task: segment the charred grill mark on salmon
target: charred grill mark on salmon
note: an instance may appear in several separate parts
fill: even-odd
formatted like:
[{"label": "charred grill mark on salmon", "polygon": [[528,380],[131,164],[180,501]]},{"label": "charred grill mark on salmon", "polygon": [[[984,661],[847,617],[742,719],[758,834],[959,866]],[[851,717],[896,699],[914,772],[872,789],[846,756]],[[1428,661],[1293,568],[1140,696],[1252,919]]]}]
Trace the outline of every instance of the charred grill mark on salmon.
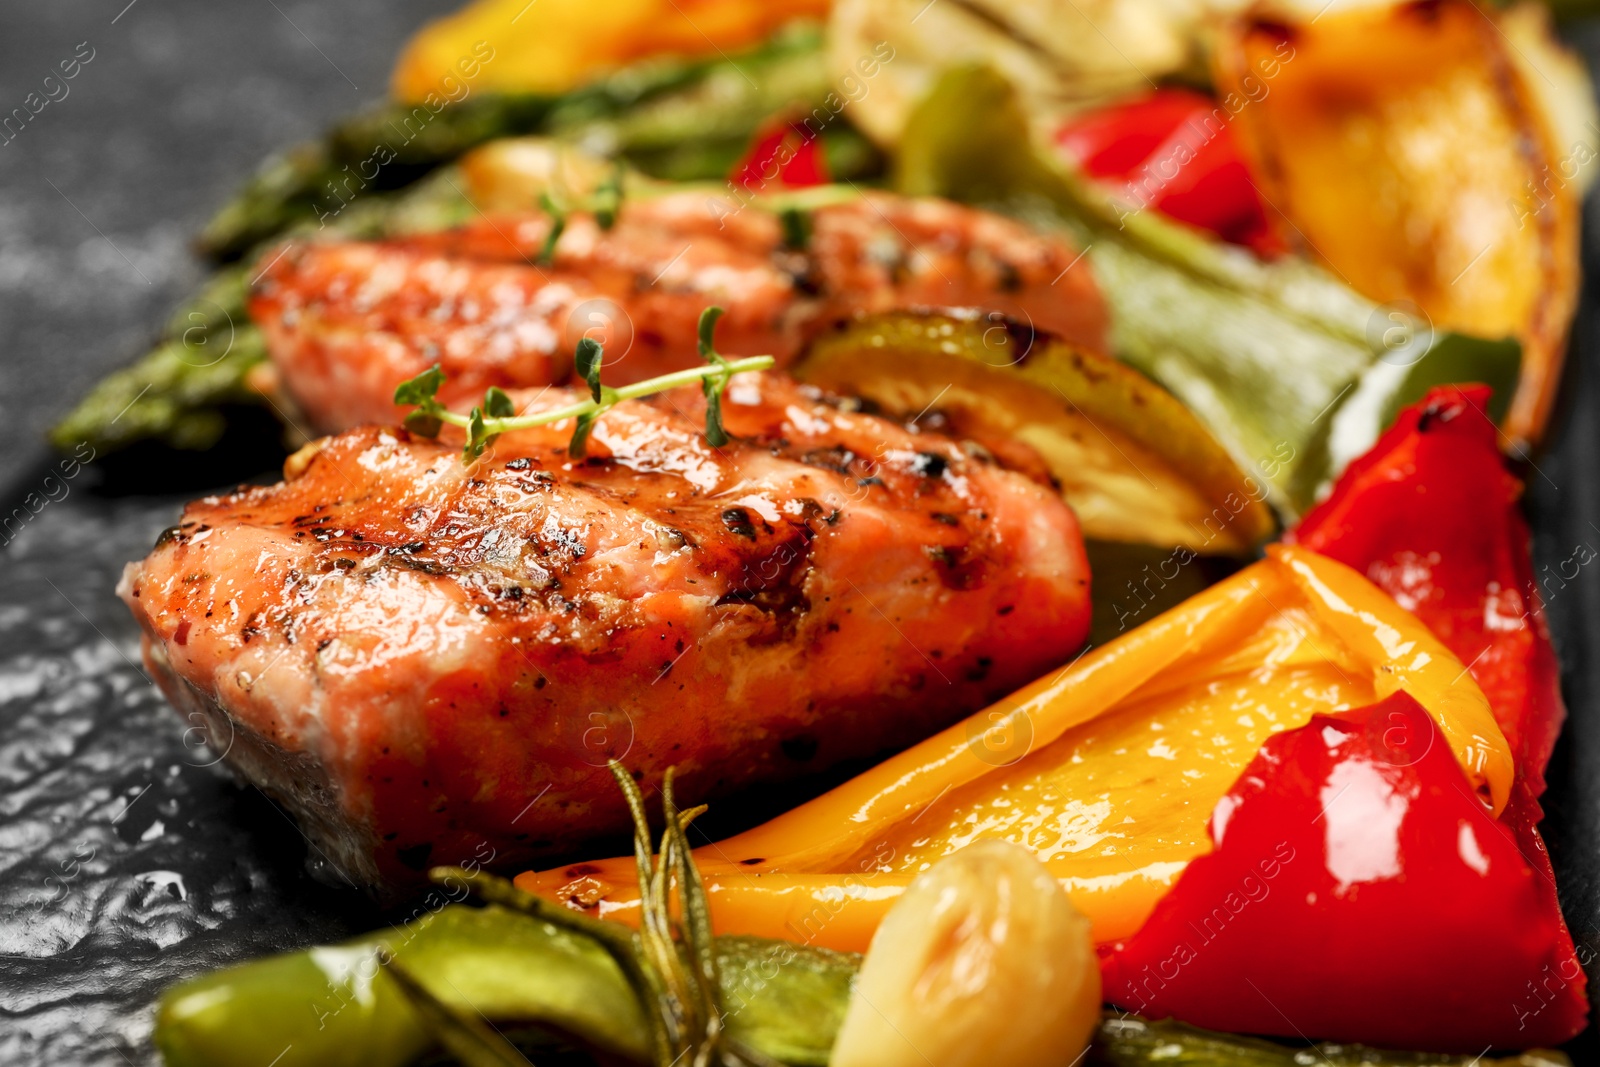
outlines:
[{"label": "charred grill mark on salmon", "polygon": [[[703,440],[704,398],[694,389],[621,404],[596,425],[587,460],[566,457],[570,423],[506,433],[478,463],[462,464],[457,440],[423,441],[394,428],[366,427],[323,440],[290,463],[286,481],[196,501],[144,561],[128,566],[120,591],[143,627],[146,661],[174,703],[237,737],[227,760],[292,810],[315,845],[353,878],[370,883],[414,883],[421,848],[435,864],[486,856],[515,869],[629,825],[604,761],[619,756],[653,784],[668,763],[680,766],[685,802],[909,743],[1062,662],[1082,643],[1088,626],[1088,573],[1075,517],[1049,488],[969,454],[959,442],[854,411],[778,374],[737,376],[723,401],[732,444],[714,451]],[[572,392],[515,393],[520,406],[568,404]]]},{"label": "charred grill mark on salmon", "polygon": [[997,216],[943,201],[906,199],[878,193],[815,210],[811,239],[803,252],[786,249],[777,217],[753,208],[725,221],[707,213],[703,196],[685,193],[627,203],[613,229],[603,232],[590,216],[573,215],[548,266],[535,263],[550,225],[544,216],[487,219],[461,229],[386,242],[295,243],[272,261],[256,285],[249,309],[264,331],[280,381],[318,428],[328,431],[397,418],[390,396],[395,385],[438,362],[449,378],[441,399],[452,405],[477,400],[487,386],[528,387],[564,382],[570,374],[570,354],[579,336],[595,336],[608,348],[607,382],[621,385],[697,364],[694,323],[709,303],[730,309],[719,327],[719,345],[730,355],[774,354],[781,361],[793,358],[814,330],[852,314],[919,306],[973,306],[1004,313],[1093,349],[1105,347],[1106,316],[1097,289],[1085,271],[1062,272],[1076,257],[1075,249]]}]

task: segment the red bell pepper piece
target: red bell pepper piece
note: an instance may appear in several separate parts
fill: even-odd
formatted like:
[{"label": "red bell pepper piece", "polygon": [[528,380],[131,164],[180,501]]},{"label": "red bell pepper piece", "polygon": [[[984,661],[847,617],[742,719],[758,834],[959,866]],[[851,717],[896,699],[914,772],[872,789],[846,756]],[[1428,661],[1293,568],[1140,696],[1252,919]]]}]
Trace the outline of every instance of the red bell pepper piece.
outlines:
[{"label": "red bell pepper piece", "polygon": [[1403,691],[1370,708],[1324,717],[1269,739],[1211,817],[1215,852],[1194,860],[1136,936],[1111,948],[1102,961],[1106,997],[1123,1008],[1222,1030],[1465,1052],[1561,1043],[1582,1031],[1587,1013],[1584,974],[1557,909],[1548,873],[1528,863],[1515,833],[1528,811],[1497,822],[1476,798],[1448,745],[1440,743],[1431,717]]},{"label": "red bell pepper piece", "polygon": [[1533,797],[1544,792],[1543,774],[1565,715],[1558,670],[1533,575],[1528,530],[1518,507],[1522,484],[1505,469],[1498,446],[1498,431],[1486,412],[1490,389],[1477,385],[1435,388],[1418,404],[1407,408],[1367,454],[1350,465],[1326,500],[1311,510],[1285,538],[1360,570],[1426,624],[1467,667],[1488,698]]},{"label": "red bell pepper piece", "polygon": [[734,168],[730,177],[735,185],[757,192],[825,184],[830,180],[819,138],[802,123],[778,119],[764,124],[758,129],[746,154]]},{"label": "red bell pepper piece", "polygon": [[1168,216],[1213,233],[1230,242],[1245,245],[1263,255],[1277,255],[1286,248],[1270,221],[1229,125],[1226,110],[1211,98],[1189,90],[1161,89],[1136,99],[1075,116],[1057,132],[1058,143],[1091,178],[1121,184],[1124,197],[1138,206],[1153,208]]}]

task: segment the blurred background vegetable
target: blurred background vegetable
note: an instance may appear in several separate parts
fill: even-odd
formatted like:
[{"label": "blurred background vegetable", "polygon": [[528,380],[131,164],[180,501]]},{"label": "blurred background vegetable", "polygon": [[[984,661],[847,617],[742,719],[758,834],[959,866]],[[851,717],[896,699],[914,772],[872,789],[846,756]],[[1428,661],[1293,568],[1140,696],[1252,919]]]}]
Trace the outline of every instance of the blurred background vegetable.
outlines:
[{"label": "blurred background vegetable", "polygon": [[[911,118],[897,162],[896,183],[908,194],[941,195],[1006,211],[1046,229],[1066,229],[1079,242],[1111,309],[1112,353],[1158,381],[1192,409],[1246,471],[1262,478],[1279,513],[1293,517],[1313,500],[1319,486],[1340,468],[1330,442],[1338,439],[1349,451],[1344,460],[1370,446],[1381,430],[1380,415],[1416,400],[1436,381],[1479,380],[1495,385],[1503,406],[1516,380],[1520,352],[1515,342],[1486,341],[1457,334],[1430,335],[1390,364],[1386,337],[1371,330],[1379,309],[1327,272],[1294,256],[1266,262],[1114,196],[1073,173],[1039,146],[1019,98],[1006,78],[988,68],[949,71]],[[1370,396],[1359,387],[1377,366],[1400,371],[1375,377]],[[1351,407],[1352,396],[1369,401],[1365,407]]]},{"label": "blurred background vegetable", "polygon": [[482,44],[494,50],[501,63],[483,73],[482,90],[507,92],[564,93],[609,71],[661,54],[696,58],[746,50],[764,41],[781,26],[797,18],[825,16],[829,0],[615,0],[599,5],[583,0],[511,0],[474,0],[457,12],[427,25],[412,39],[398,57],[392,79],[392,92],[398,103],[418,103],[429,93],[447,92],[450,80],[461,78],[460,60]]},{"label": "blurred background vegetable", "polygon": [[1580,103],[1588,126],[1596,120],[1587,79],[1558,89],[1545,70],[1570,76],[1572,60],[1528,14],[1517,15],[1526,51],[1546,62],[1525,69],[1498,16],[1463,0],[1337,11],[1310,22],[1246,21],[1228,26],[1215,53],[1217,93],[1250,100],[1231,119],[1263,197],[1283,217],[1289,242],[1361,293],[1381,304],[1420,309],[1418,329],[1450,330],[1483,338],[1516,337],[1522,344],[1521,381],[1503,423],[1507,435],[1525,447],[1539,437],[1553,402],[1577,294],[1579,197],[1594,171],[1587,128],[1559,142],[1561,120],[1542,104],[1546,95]]}]

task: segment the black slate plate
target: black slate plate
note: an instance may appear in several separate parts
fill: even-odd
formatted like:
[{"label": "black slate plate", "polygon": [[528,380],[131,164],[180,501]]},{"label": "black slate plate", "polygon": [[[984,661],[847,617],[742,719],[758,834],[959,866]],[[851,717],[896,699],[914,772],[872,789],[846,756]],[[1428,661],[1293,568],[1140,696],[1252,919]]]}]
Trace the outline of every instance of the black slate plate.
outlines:
[{"label": "black slate plate", "polygon": [[[124,562],[142,556],[187,498],[274,470],[273,430],[246,419],[233,439],[205,458],[147,450],[76,470],[53,459],[22,473],[0,499],[0,827],[0,1064],[154,1065],[149,1009],[153,997],[172,982],[230,962],[341,937],[376,926],[383,918],[358,893],[328,887],[307,874],[305,842],[283,814],[257,794],[234,784],[211,751],[170,709],[139,668],[135,625],[112,591]],[[1600,313],[1590,286],[1576,322],[1561,422],[1547,449],[1526,472],[1536,562],[1563,668],[1563,685],[1571,716],[1551,769],[1545,826],[1565,911],[1595,987],[1600,962],[1600,580],[1593,565],[1574,567],[1600,547]],[[1595,206],[1589,205],[1584,272],[1593,279],[1600,265]],[[1600,1062],[1594,1027],[1571,1047],[1576,1063]],[[741,808],[742,821],[758,821],[781,797]]]}]

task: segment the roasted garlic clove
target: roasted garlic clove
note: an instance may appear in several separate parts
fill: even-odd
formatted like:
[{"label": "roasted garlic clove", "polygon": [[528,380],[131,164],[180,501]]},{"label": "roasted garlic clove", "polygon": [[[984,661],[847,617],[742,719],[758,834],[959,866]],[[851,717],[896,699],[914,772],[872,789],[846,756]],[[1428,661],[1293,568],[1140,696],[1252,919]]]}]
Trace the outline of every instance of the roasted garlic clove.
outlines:
[{"label": "roasted garlic clove", "polygon": [[1001,840],[984,840],[960,850],[917,878],[887,915],[874,936],[830,1061],[832,1067],[977,1067],[1067,1067],[1081,1054],[1100,1015],[1100,977],[1089,925],[1045,867],[1028,850]]}]

